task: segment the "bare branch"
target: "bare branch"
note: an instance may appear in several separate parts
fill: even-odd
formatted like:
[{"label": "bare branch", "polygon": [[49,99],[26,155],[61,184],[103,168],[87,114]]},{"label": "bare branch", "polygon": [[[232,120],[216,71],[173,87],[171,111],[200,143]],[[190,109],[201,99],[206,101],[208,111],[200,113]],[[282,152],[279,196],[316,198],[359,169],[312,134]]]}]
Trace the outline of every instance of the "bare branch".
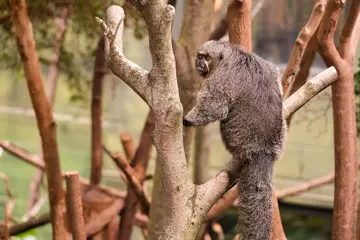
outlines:
[{"label": "bare branch", "polygon": [[[88,237],[93,235],[100,231],[105,226],[117,215],[118,215],[121,210],[123,206],[123,200],[119,199],[114,201],[114,203],[109,207],[101,212],[98,217],[91,221],[86,225],[86,236]],[[48,224],[50,221],[50,213],[46,213],[40,216],[32,218],[25,222],[14,225],[11,226],[9,230],[9,235],[14,236],[32,229]],[[142,228],[147,228],[148,224],[148,219],[145,215],[137,214],[136,213],[135,224]]]},{"label": "bare branch", "polygon": [[[39,161],[39,157],[7,141],[0,141],[0,147],[1,147],[8,152],[16,157],[25,161],[31,165],[43,170],[45,170],[45,168],[44,163],[43,163]],[[124,198],[126,195],[126,193],[110,187],[106,186],[93,186],[95,189],[103,192],[109,195],[119,198]],[[90,184],[89,180],[84,178],[80,178],[80,182],[84,185],[86,185],[86,186]]]},{"label": "bare branch", "polygon": [[104,151],[113,159],[115,164],[124,172],[128,180],[135,192],[140,201],[141,202],[145,212],[148,213],[150,208],[150,202],[143,190],[143,188],[139,180],[136,175],[135,171],[134,170],[130,165],[127,160],[124,159],[120,154],[121,153],[113,154],[104,146],[103,147]]},{"label": "bare branch", "polygon": [[286,68],[283,74],[282,81],[283,90],[285,99],[288,95],[288,88],[292,83],[297,69],[300,63],[306,48],[309,41],[316,31],[320,23],[325,11],[326,0],[316,0],[314,6],[312,13],[305,26],[301,30],[296,40],[292,51]]},{"label": "bare branch", "polygon": [[[306,182],[280,190],[277,190],[276,194],[278,199],[297,195],[322,186],[330,183],[334,181],[335,175],[334,171],[324,176],[312,179]],[[358,164],[358,169],[360,166],[360,161]]]},{"label": "bare branch", "polygon": [[64,174],[66,182],[67,190],[66,194],[67,206],[67,212],[71,230],[72,234],[74,240],[86,240],[85,229],[84,219],[83,215],[82,196],[81,185],[80,187],[79,177],[77,172],[68,172]]},{"label": "bare branch", "polygon": [[14,236],[21,233],[29,230],[35,228],[42,226],[49,223],[51,218],[49,212],[38,217],[31,218],[31,219],[25,222],[14,225],[12,225],[9,229],[9,234],[10,236]]},{"label": "bare branch", "polygon": [[137,148],[133,138],[131,134],[126,132],[120,134],[120,139],[121,143],[122,143],[126,158],[131,161],[134,159],[136,152],[136,148]]},{"label": "bare branch", "polygon": [[[315,33],[310,40],[306,48],[302,59],[300,64],[300,68],[296,75],[294,80],[292,84],[289,86],[288,90],[289,96],[290,96],[298,90],[301,86],[305,84],[308,78],[310,71],[310,69],[312,65],[316,55],[317,51],[317,41],[316,37],[317,33]],[[292,115],[291,115],[286,119],[288,127],[289,128],[291,121]]]},{"label": "bare branch", "polygon": [[33,155],[25,150],[13,144],[8,141],[0,141],[0,147],[1,147],[8,152],[13,155],[19,158],[24,160],[28,163],[36,167],[44,170],[45,169],[45,165],[38,156]]},{"label": "bare branch", "polygon": [[334,67],[330,67],[313,78],[307,82],[296,92],[286,99],[284,100],[283,105],[283,115],[286,120],[289,116],[300,108],[309,101],[316,95],[337,80],[338,76],[336,71]]},{"label": "bare branch", "polygon": [[94,218],[89,221],[86,225],[86,237],[90,237],[96,234],[101,231],[104,227],[118,215],[123,207],[124,203],[125,202],[121,199],[117,199],[107,208]]},{"label": "bare branch", "polygon": [[15,201],[14,196],[11,190],[8,177],[6,174],[0,172],[0,179],[2,179],[4,181],[6,194],[7,194],[8,198],[5,202],[4,206],[5,208],[5,219],[10,219],[11,217],[12,212],[15,204]]},{"label": "bare branch", "polygon": [[120,78],[126,83],[146,102],[150,105],[151,100],[149,91],[148,72],[137,65],[128,59],[123,55],[123,43],[122,39],[124,24],[125,13],[121,7],[112,5],[108,8],[106,13],[107,18],[106,23],[97,17],[97,20],[101,25],[104,31],[104,34],[109,42],[109,54],[108,59],[109,67],[115,75],[116,75]]},{"label": "bare branch", "polygon": [[313,179],[309,181],[302,184],[296,186],[292,186],[286,189],[278,190],[277,192],[277,196],[279,199],[283,198],[297,195],[301,193],[306,192],[310,190],[329,183],[333,182],[335,175],[334,171],[331,173],[322,177]]},{"label": "bare branch", "polygon": [[329,0],[327,4],[326,10],[320,25],[319,24],[319,28],[317,37],[319,45],[319,51],[325,62],[328,66],[334,66],[339,72],[339,66],[343,67],[344,63],[345,64],[336,48],[334,41],[334,37],[339,18],[343,9],[345,5],[346,0],[339,1],[333,0]]},{"label": "bare branch", "polygon": [[263,6],[265,2],[265,0],[258,0],[256,4],[252,9],[252,18],[254,18],[258,13]]},{"label": "bare branch", "polygon": [[[213,219],[217,216],[218,216],[224,212],[230,207],[233,205],[234,201],[238,198],[239,194],[237,187],[234,187],[230,190],[220,198],[217,202],[210,210],[207,214],[207,220],[209,220]],[[227,185],[225,188],[226,189]]]},{"label": "bare branch", "polygon": [[[154,116],[153,111],[150,111],[145,122],[142,133],[140,139],[139,146],[131,163],[134,170],[137,178],[142,186],[146,177],[146,172],[153,144],[152,138],[151,136],[155,125],[154,120]],[[135,191],[129,183],[127,195],[125,199],[125,205],[121,215],[121,219],[118,238],[123,239],[129,239],[131,236],[133,228],[136,213],[138,212],[139,206],[138,202],[139,202],[137,195]]]},{"label": "bare branch", "polygon": [[342,57],[343,58],[348,62],[353,63],[357,46],[360,36],[360,29],[359,31],[360,23],[360,18],[359,14],[360,10],[360,1],[358,0],[352,0],[351,3],[349,13],[341,33],[340,40],[339,52]]},{"label": "bare branch", "polygon": [[[33,217],[37,215],[41,209],[42,206],[47,202],[47,198],[48,198],[46,194],[43,194],[37,201],[25,214],[22,218],[22,220],[28,220],[28,219]],[[39,170],[41,170],[40,168]]]}]

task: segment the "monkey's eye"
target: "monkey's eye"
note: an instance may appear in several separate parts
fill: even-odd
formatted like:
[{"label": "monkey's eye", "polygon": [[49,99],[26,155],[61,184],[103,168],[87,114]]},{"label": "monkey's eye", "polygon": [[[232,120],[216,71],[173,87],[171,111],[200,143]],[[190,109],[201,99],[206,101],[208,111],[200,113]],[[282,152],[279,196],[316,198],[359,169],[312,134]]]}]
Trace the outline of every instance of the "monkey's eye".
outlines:
[{"label": "monkey's eye", "polygon": [[206,61],[210,61],[211,59],[212,58],[208,55],[206,55],[205,58]]}]

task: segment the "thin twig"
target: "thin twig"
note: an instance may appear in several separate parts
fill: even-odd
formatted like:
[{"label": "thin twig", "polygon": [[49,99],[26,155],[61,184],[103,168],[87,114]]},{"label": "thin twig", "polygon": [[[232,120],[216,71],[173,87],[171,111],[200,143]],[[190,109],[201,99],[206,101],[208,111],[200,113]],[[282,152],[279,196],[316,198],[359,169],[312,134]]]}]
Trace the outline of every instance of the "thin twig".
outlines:
[{"label": "thin twig", "polygon": [[29,220],[28,219],[33,217],[38,214],[38,213],[43,205],[47,202],[48,197],[47,194],[43,194],[37,201],[25,214],[22,218],[23,221]]}]

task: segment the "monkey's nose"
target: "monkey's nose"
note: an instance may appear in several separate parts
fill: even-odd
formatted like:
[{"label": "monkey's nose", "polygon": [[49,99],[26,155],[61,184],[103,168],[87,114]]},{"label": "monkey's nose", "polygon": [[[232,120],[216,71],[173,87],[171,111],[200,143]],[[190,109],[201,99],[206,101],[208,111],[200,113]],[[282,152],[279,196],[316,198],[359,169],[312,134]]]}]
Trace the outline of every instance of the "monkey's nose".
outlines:
[{"label": "monkey's nose", "polygon": [[198,67],[202,68],[203,69],[207,68],[206,67],[206,65],[204,61],[199,61]]}]

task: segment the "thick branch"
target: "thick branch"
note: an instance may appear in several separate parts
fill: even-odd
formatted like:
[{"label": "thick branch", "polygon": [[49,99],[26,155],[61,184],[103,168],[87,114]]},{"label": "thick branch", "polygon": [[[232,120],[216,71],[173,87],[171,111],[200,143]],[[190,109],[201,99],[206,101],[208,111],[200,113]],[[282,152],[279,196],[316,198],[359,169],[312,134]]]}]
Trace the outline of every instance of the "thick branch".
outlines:
[{"label": "thick branch", "polygon": [[319,51],[324,60],[328,66],[335,66],[335,67],[339,73],[339,65],[341,69],[345,63],[341,58],[339,53],[336,48],[334,41],[334,37],[339,18],[343,9],[345,5],[345,0],[340,1],[336,0],[329,0],[327,5],[326,10],[320,25],[319,26],[318,35]]},{"label": "thick branch", "polygon": [[283,114],[285,119],[304,105],[309,101],[316,95],[337,80],[338,76],[336,71],[334,67],[330,67],[313,78],[307,82],[297,91],[289,97],[283,102]]},{"label": "thick branch", "polygon": [[99,19],[97,19],[101,25],[104,30],[104,33],[109,43],[109,53],[107,61],[112,72],[120,78],[126,83],[142,98],[149,104],[150,100],[149,84],[148,79],[148,72],[137,65],[128,59],[123,55],[123,45],[122,41],[123,27],[125,15],[122,8],[118,6],[110,6],[107,10],[106,14],[107,18],[107,22],[106,23]]},{"label": "thick branch", "polygon": [[326,0],[316,0],[314,6],[312,13],[305,26],[301,30],[296,40],[293,48],[286,68],[283,74],[282,81],[283,90],[285,98],[286,98],[288,94],[287,92],[288,88],[292,83],[297,69],[300,63],[306,48],[309,41],[316,31],[319,25],[325,11]]},{"label": "thick branch", "polygon": [[134,159],[136,152],[136,148],[137,148],[133,138],[131,134],[126,132],[120,134],[120,141],[121,141],[126,158],[131,161]]},{"label": "thick branch", "polygon": [[81,185],[80,185],[78,173],[74,172],[65,172],[65,177],[67,189],[66,195],[67,205],[67,212],[70,226],[72,234],[74,240],[86,240],[85,229],[84,219],[83,215],[82,196]]},{"label": "thick branch", "polygon": [[[310,40],[305,50],[305,52],[302,59],[300,64],[300,68],[295,77],[293,84],[290,85],[288,89],[289,94],[287,95],[291,96],[294,93],[302,86],[305,84],[308,78],[310,71],[310,69],[312,65],[316,55],[317,51],[317,44],[316,33],[315,33]],[[293,115],[291,115],[286,119],[287,121],[288,128],[289,128],[291,121],[291,119]]]},{"label": "thick branch", "polygon": [[345,59],[349,64],[353,63],[357,46],[360,36],[360,19],[359,15],[360,9],[360,1],[358,0],[352,0],[351,3],[349,13],[341,33],[340,40],[339,52],[343,59]]},{"label": "thick branch", "polygon": [[26,4],[25,0],[16,1],[11,0],[10,5],[15,32],[17,38],[19,50],[24,67],[25,75],[33,107],[35,111],[38,126],[42,142],[42,148],[44,152],[44,161],[45,161],[51,212],[53,232],[53,238],[62,240],[67,239],[65,224],[65,198],[61,183],[61,172],[60,163],[57,145],[56,132],[56,124],[52,117],[51,106],[46,96],[41,73],[40,66],[36,52],[31,23],[27,13]]}]

